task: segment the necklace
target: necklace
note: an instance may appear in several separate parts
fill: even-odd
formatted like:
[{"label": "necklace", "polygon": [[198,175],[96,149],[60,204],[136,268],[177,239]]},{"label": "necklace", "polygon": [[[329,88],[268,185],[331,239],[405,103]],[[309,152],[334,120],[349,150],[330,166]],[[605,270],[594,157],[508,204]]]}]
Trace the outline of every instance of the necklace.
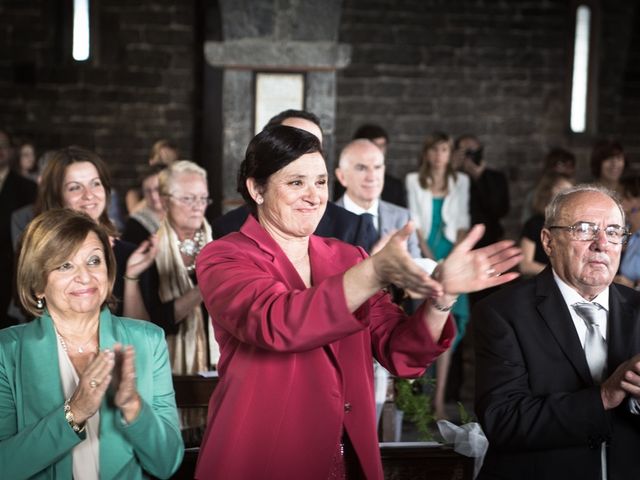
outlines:
[{"label": "necklace", "polygon": [[193,239],[188,238],[182,241],[178,240],[177,245],[180,252],[186,256],[191,257],[195,257],[205,245],[205,234],[203,230],[198,230],[194,235]]},{"label": "necklace", "polygon": [[[93,343],[93,338],[83,344],[76,344],[63,337],[60,333],[56,331],[56,333],[60,341],[61,346],[66,353],[69,353],[68,344],[76,348],[77,353],[83,353],[86,351],[93,353],[98,353],[98,345]],[[91,347],[90,349],[86,348],[89,346]]]}]

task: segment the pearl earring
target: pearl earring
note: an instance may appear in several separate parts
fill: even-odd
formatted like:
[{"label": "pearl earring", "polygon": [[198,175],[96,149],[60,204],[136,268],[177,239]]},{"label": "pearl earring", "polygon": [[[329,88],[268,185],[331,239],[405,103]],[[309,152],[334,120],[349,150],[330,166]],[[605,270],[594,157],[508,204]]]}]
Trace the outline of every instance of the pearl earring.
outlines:
[{"label": "pearl earring", "polygon": [[45,304],[44,299],[44,297],[37,297],[36,300],[36,307],[39,309],[43,309]]},{"label": "pearl earring", "polygon": [[259,206],[260,205],[263,203],[263,196],[262,198],[261,196],[256,198],[256,202]]}]

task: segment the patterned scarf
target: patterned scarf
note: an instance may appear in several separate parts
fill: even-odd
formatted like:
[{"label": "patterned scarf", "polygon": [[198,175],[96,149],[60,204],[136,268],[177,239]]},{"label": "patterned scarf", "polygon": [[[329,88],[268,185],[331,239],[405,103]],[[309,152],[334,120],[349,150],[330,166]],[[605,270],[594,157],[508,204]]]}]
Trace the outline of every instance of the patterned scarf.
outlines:
[{"label": "patterned scarf", "polygon": [[[173,374],[195,374],[200,371],[209,370],[211,365],[216,365],[219,358],[219,349],[213,333],[211,319],[207,318],[208,338],[208,345],[202,314],[201,304],[193,309],[179,325],[179,332],[174,335],[167,335],[167,340]],[[161,224],[158,233],[158,254],[156,258],[156,263],[159,274],[159,295],[162,302],[166,302],[180,297],[193,288],[194,284],[184,264],[178,245],[179,238],[166,217]],[[212,241],[211,228],[205,219],[203,225],[206,243]]]}]

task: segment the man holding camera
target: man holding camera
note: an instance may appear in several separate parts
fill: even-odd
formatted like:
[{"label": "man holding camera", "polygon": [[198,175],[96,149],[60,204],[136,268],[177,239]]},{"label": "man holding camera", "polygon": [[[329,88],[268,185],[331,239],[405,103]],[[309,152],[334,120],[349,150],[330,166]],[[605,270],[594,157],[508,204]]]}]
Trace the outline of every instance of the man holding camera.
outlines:
[{"label": "man holding camera", "polygon": [[466,134],[457,138],[454,144],[454,150],[452,161],[455,168],[469,175],[471,181],[470,190],[470,206],[471,224],[483,223],[486,227],[485,233],[482,239],[478,242],[477,247],[486,246],[503,238],[504,230],[500,221],[509,212],[509,195],[507,179],[503,173],[488,167],[486,161],[483,157],[483,146],[475,135]]}]

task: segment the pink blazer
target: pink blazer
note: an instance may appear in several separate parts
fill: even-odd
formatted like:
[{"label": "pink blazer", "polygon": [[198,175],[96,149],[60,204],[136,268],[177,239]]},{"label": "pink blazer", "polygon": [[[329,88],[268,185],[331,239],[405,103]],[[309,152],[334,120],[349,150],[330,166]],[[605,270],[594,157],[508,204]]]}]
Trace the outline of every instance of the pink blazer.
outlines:
[{"label": "pink blazer", "polygon": [[448,348],[455,334],[455,327],[450,317],[438,344],[432,340],[422,320],[422,309],[409,318],[383,293],[376,294],[352,314],[347,307],[342,284],[343,272],[366,257],[363,250],[333,239],[310,236],[309,252],[313,287],[307,288],[282,250],[253,217],[249,216],[241,230],[207,245],[197,259],[197,276],[204,300],[213,320],[215,335],[221,350],[219,367],[220,379],[209,405],[208,423],[196,469],[196,479],[326,479],[344,427],[348,433],[367,479],[383,479],[375,421],[373,385],[373,356],[395,376],[418,377],[438,355]]}]

